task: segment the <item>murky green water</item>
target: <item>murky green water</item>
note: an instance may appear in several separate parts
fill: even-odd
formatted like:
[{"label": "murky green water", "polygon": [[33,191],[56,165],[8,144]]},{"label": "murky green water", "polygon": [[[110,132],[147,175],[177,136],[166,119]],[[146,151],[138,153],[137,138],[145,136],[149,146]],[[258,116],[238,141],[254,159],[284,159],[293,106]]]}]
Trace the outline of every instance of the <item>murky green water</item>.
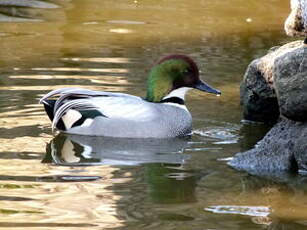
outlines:
[{"label": "murky green water", "polygon": [[[249,62],[265,53],[269,47],[286,43],[289,39],[283,34],[283,22],[289,11],[289,1],[263,0],[210,0],[112,1],[88,0],[18,1],[19,7],[11,1],[2,0],[0,4],[0,171],[0,228],[23,229],[180,229],[198,230],[263,229],[307,229],[306,177],[286,175],[254,176],[230,169],[222,159],[231,157],[237,152],[251,148],[266,131],[267,127],[242,125],[238,89],[239,83]],[[71,136],[52,136],[49,122],[37,100],[49,90],[69,86],[78,86],[96,90],[117,91],[144,96],[147,71],[159,57],[171,53],[183,53],[192,56],[199,64],[204,80],[223,91],[222,98],[191,91],[186,101],[194,119],[194,135],[189,139],[175,139],[171,141],[94,138]]]}]

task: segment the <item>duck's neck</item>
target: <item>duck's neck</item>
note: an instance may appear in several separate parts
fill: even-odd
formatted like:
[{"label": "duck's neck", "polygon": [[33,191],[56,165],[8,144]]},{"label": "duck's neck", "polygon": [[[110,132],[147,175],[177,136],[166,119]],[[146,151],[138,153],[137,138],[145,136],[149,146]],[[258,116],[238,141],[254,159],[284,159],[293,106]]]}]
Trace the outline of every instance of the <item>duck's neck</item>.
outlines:
[{"label": "duck's neck", "polygon": [[148,85],[147,89],[147,93],[146,100],[152,102],[160,102],[171,89],[172,87],[172,79],[168,77],[164,77],[167,76],[164,69],[160,66],[156,66],[158,67],[153,68],[151,72],[150,73],[147,84]]},{"label": "duck's neck", "polygon": [[172,91],[159,102],[164,103],[171,103],[175,105],[183,105],[184,107],[185,101],[185,95],[191,88],[186,87],[182,87],[178,89]]}]

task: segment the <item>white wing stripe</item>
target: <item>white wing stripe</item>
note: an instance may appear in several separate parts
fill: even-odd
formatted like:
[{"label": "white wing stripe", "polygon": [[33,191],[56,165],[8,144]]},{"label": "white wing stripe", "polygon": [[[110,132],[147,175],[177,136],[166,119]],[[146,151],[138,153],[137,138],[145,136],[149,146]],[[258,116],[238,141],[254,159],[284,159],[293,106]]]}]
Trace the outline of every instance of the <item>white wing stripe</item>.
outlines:
[{"label": "white wing stripe", "polygon": [[68,110],[62,117],[62,121],[63,121],[66,128],[66,129],[70,129],[76,121],[78,121],[82,116],[80,112],[76,110],[72,109]]},{"label": "white wing stripe", "polygon": [[59,107],[60,108],[56,111],[52,124],[52,130],[54,130],[54,129],[61,118],[69,109],[81,110],[94,109],[99,109],[88,100],[86,99],[76,99],[72,101],[70,101],[68,102]]}]

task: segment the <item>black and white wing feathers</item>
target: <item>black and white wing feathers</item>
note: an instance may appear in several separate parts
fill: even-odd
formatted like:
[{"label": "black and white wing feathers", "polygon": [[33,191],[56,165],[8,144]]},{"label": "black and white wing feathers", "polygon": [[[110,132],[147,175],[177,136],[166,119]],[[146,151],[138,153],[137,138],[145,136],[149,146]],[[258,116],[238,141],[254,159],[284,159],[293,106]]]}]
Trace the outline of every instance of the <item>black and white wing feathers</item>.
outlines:
[{"label": "black and white wing feathers", "polygon": [[[94,117],[93,114],[102,116],[108,119],[119,119],[139,121],[145,121],[151,119],[154,115],[153,110],[153,106],[148,102],[139,97],[122,93],[115,93],[95,91],[78,88],[64,88],[62,89],[54,90],[44,96],[39,103],[50,104],[50,99],[55,98],[56,102],[52,103],[53,116],[52,125],[52,130],[56,127],[60,120],[64,118],[72,120],[66,129],[71,128],[73,123],[76,123],[78,119],[86,120],[87,116],[90,116],[91,120]],[[70,114],[77,114],[77,118],[66,118]]]}]

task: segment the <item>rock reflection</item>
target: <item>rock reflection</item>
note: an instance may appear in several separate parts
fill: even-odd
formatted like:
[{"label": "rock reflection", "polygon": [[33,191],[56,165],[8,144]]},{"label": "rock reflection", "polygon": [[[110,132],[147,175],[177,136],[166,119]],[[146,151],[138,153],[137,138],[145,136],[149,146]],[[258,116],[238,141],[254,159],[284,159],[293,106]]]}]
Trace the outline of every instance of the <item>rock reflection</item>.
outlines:
[{"label": "rock reflection", "polygon": [[268,229],[306,229],[304,222],[307,216],[306,208],[306,204],[302,201],[306,199],[306,193],[307,189],[306,184],[306,178],[301,176],[290,175],[280,174],[279,176],[275,174],[274,178],[272,175],[264,177],[246,176],[242,181],[242,185],[244,186],[246,195],[249,194],[255,194],[255,192],[259,192],[259,199],[262,195],[262,203],[265,203],[271,207],[271,212],[269,216],[272,221]]},{"label": "rock reflection", "polygon": [[183,164],[190,156],[182,153],[183,149],[187,146],[187,139],[138,139],[122,138],[96,137],[73,135],[66,135],[60,134],[53,139],[47,146],[47,152],[43,160],[43,163],[52,163],[58,165],[74,166],[99,165],[137,165],[145,163],[158,163]]},{"label": "rock reflection", "polygon": [[[189,173],[189,172],[183,169],[176,167],[168,167],[164,165],[158,164],[150,164],[145,166],[145,175],[146,181],[149,187],[149,193],[153,203],[158,204],[175,204],[192,203],[196,202],[196,189],[197,181],[204,176],[194,172]],[[170,211],[166,207],[164,211]]]},{"label": "rock reflection", "polygon": [[223,194],[218,200],[215,196],[214,205],[205,206],[204,210],[227,218],[227,215],[243,215],[247,217],[250,216],[250,219],[253,223],[266,226],[266,229],[274,230],[285,229],[306,229],[306,222],[305,222],[307,215],[306,208],[306,204],[302,201],[306,200],[307,189],[306,182],[306,178],[299,176],[280,174],[274,174],[258,176],[247,175],[241,179],[241,188],[234,193],[232,192]]},{"label": "rock reflection", "polygon": [[271,128],[272,126],[268,124],[264,124],[258,123],[260,124],[254,123],[249,123],[245,121],[243,121],[243,125],[240,130],[240,136],[242,137],[240,141],[241,151],[246,151],[252,148],[256,145],[258,141],[260,141]]}]

